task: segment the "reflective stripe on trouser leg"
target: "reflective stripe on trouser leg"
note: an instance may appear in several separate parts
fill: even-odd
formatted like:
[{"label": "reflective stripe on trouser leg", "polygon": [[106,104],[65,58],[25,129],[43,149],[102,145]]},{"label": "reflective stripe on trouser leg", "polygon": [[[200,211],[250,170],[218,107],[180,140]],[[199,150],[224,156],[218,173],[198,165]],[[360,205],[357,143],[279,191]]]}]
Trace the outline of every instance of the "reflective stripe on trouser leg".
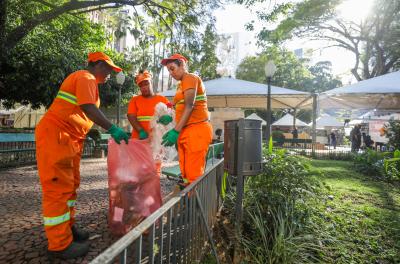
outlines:
[{"label": "reflective stripe on trouser leg", "polygon": [[48,239],[48,249],[51,251],[59,251],[64,249],[69,246],[73,239],[70,224],[70,210],[68,206],[68,202],[73,194],[74,189],[73,158],[77,151],[77,146],[67,133],[61,130],[50,121],[42,119],[35,132],[36,140],[36,150],[39,176],[42,187],[42,204],[46,235]]},{"label": "reflective stripe on trouser leg", "polygon": [[64,214],[59,216],[51,217],[43,217],[44,221],[44,225],[47,226],[53,226],[58,225],[70,220],[70,213],[68,212]]}]

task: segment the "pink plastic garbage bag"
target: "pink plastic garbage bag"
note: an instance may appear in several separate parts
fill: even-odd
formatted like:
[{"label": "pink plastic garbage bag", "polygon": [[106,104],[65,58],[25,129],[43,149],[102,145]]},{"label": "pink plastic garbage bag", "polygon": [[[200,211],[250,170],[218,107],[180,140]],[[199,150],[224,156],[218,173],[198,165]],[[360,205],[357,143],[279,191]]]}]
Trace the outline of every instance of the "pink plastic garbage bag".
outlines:
[{"label": "pink plastic garbage bag", "polygon": [[116,235],[124,235],[161,206],[162,202],[159,177],[157,173],[152,151],[148,140],[129,139],[129,145],[122,142],[119,146],[114,140],[110,139],[108,143],[108,156],[107,160],[108,164],[109,202],[109,208],[108,221],[111,232]]}]

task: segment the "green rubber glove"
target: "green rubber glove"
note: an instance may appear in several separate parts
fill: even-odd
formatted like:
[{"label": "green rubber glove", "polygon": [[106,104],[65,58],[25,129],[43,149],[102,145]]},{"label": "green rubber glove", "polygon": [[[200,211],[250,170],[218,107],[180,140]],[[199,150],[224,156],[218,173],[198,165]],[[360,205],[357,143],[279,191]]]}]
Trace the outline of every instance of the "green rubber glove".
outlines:
[{"label": "green rubber glove", "polygon": [[177,141],[179,134],[178,130],[172,129],[163,135],[162,140],[163,138],[162,145],[167,146],[173,146]]},{"label": "green rubber glove", "polygon": [[163,124],[163,125],[167,125],[174,120],[173,119],[170,115],[164,115],[160,117],[157,122]]},{"label": "green rubber glove", "polygon": [[141,140],[149,138],[148,137],[148,133],[143,129],[142,128],[139,132],[139,139]]},{"label": "green rubber glove", "polygon": [[120,144],[121,140],[124,140],[128,145],[128,141],[129,137],[127,133],[124,130],[117,126],[113,124],[109,130],[106,132],[110,133],[113,138],[116,142],[116,143]]}]

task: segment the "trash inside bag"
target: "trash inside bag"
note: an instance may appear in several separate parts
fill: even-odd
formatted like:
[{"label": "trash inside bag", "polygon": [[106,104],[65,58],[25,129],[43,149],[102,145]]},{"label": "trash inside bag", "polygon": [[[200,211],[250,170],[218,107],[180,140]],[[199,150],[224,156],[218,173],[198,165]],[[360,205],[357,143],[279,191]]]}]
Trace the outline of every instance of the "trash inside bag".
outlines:
[{"label": "trash inside bag", "polygon": [[[153,159],[166,163],[173,161],[177,156],[177,150],[173,147],[166,147],[161,144],[163,135],[175,127],[175,113],[173,109],[168,108],[167,105],[161,102],[156,105],[153,117],[150,122],[150,126],[152,130],[151,142],[151,146],[153,153]],[[157,122],[159,118],[164,115],[170,115],[174,121],[173,121],[167,125],[162,124]]]},{"label": "trash inside bag", "polygon": [[108,159],[107,157],[108,169],[109,199],[109,208],[108,221],[111,232],[115,235],[124,235],[161,206],[162,202],[159,177],[157,173],[152,151],[148,140],[129,139],[129,144],[122,143],[118,144],[111,138],[108,143]]}]

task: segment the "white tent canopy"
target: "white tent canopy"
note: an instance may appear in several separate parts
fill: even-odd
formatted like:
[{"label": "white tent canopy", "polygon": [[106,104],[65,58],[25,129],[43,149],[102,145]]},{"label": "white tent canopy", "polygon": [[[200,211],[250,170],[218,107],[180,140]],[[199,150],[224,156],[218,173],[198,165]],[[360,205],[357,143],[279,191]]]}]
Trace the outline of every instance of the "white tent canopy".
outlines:
[{"label": "white tent canopy", "polygon": [[262,126],[266,126],[266,121],[260,117],[255,113],[252,113],[252,114],[246,117],[246,119],[258,120],[262,120],[261,121]]},{"label": "white tent canopy", "polygon": [[359,82],[355,84],[333,89],[322,93],[319,97],[319,107],[322,109],[334,108],[347,109],[400,109],[400,71],[397,71]]},{"label": "white tent canopy", "polygon": [[[273,123],[272,122],[272,126],[293,126],[293,122],[294,116],[288,113],[289,114],[287,114],[278,120]],[[308,125],[304,122],[296,118],[296,126],[306,126]]]},{"label": "white tent canopy", "polygon": [[[326,127],[342,127],[345,125],[341,122],[340,122],[335,118],[329,115],[323,115],[316,119],[316,128],[318,129],[322,129]],[[312,126],[312,121],[311,123],[307,125],[310,126]]]},{"label": "white tent canopy", "polygon": [[353,125],[363,123],[367,123],[371,121],[380,121],[382,120],[387,121],[392,119],[395,120],[400,120],[400,113],[395,113],[380,115],[375,115],[374,111],[370,111],[372,112],[368,112],[349,122],[350,125]]},{"label": "white tent canopy", "polygon": [[[219,107],[256,108],[266,108],[267,104],[267,95],[268,85],[225,77],[204,82],[208,103],[208,107]],[[272,86],[271,87],[271,101],[273,109],[304,108],[312,108],[312,98],[309,93],[295,90]],[[175,90],[170,90],[160,93],[170,99],[175,95]]]}]

